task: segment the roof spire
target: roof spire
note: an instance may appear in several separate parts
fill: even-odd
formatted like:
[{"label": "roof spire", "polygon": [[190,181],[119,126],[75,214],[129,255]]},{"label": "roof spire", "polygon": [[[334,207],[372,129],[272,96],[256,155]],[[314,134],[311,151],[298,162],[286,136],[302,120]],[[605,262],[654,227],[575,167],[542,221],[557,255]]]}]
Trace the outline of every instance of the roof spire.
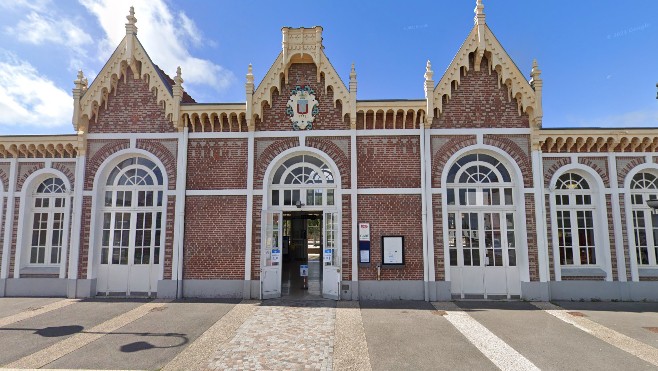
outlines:
[{"label": "roof spire", "polygon": [[475,14],[474,20],[475,24],[479,25],[483,25],[486,23],[484,10],[484,6],[482,0],[476,0],[476,6],[474,10]]},{"label": "roof spire", "polygon": [[126,29],[126,33],[127,35],[131,34],[136,35],[137,33],[137,29],[136,24],[137,20],[135,16],[133,15],[135,14],[133,5],[131,6],[129,11],[129,15],[125,17],[128,21],[129,22],[125,24]]}]

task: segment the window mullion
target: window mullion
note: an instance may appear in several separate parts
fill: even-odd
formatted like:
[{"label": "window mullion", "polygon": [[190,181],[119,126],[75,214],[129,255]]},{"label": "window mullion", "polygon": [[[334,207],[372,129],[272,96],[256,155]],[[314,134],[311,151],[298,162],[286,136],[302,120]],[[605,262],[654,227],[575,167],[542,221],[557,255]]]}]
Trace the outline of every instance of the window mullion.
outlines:
[{"label": "window mullion", "polygon": [[[572,250],[574,265],[581,266],[580,253],[579,229],[578,220],[578,209],[572,208],[570,215],[571,221],[572,245]],[[570,195],[570,198],[572,197],[575,195]],[[572,200],[570,199],[570,203]]]}]

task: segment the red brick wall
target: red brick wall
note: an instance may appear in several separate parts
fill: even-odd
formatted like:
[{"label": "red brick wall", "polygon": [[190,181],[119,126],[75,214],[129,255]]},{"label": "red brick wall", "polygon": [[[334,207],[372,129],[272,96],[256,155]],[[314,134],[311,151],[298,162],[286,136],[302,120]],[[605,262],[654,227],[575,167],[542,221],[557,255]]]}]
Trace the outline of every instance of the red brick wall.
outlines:
[{"label": "red brick wall", "polygon": [[435,281],[444,281],[446,276],[445,268],[444,243],[442,204],[442,197],[439,193],[432,196],[434,231],[433,229],[434,239],[434,247]]},{"label": "red brick wall", "polygon": [[187,196],[186,203],[184,258],[183,279],[229,279],[240,280],[244,279],[245,248],[246,196]]},{"label": "red brick wall", "polygon": [[508,102],[508,88],[503,84],[499,84],[499,77],[497,71],[490,71],[486,57],[482,59],[480,71],[475,71],[473,55],[470,55],[470,68],[465,76],[461,76],[461,81],[457,88],[453,87],[450,99],[443,97],[443,111],[433,120],[432,128],[529,128],[529,118],[527,114],[519,115],[518,105],[515,98]]},{"label": "red brick wall", "polygon": [[292,138],[277,139],[273,138],[257,138],[255,141],[255,148],[256,152],[254,158],[255,163],[254,174],[254,189],[261,189],[263,186],[265,172],[272,161],[276,156],[284,151],[299,146],[299,139],[295,137]]},{"label": "red brick wall", "polygon": [[631,281],[631,267],[630,248],[629,233],[631,236],[633,232],[627,230],[626,208],[625,203],[625,198],[623,194],[619,194],[619,199],[621,222],[622,228],[621,232],[623,239],[624,254],[626,269],[627,281]]},{"label": "red brick wall", "polygon": [[420,188],[420,139],[416,136],[374,136],[357,138],[357,148],[358,188]]},{"label": "red brick wall", "polygon": [[288,76],[288,84],[282,83],[282,91],[273,93],[271,106],[264,107],[262,120],[257,120],[256,125],[256,130],[261,131],[273,130],[280,131],[293,131],[292,124],[289,117],[286,113],[286,107],[292,91],[296,86],[304,87],[309,86],[314,90],[316,99],[319,105],[319,112],[313,123],[313,130],[342,129],[350,129],[349,121],[342,117],[342,105],[338,102],[334,108],[333,92],[329,89],[325,95],[324,77],[321,78],[321,82],[317,84],[317,68],[315,64],[307,63],[304,64],[292,64],[289,69]]},{"label": "red brick wall", "polygon": [[382,262],[381,236],[398,235],[404,236],[404,255],[405,263],[404,267],[385,268],[381,269],[381,280],[423,280],[423,252],[422,207],[420,195],[358,195],[358,202],[359,222],[370,222],[371,242],[371,262],[370,267],[359,267],[359,280],[377,280],[377,274],[376,265]]},{"label": "red brick wall", "polygon": [[172,270],[173,248],[175,217],[175,212],[176,196],[168,196],[166,199],[166,222],[164,226],[165,239],[164,246],[164,270],[163,279],[172,279]]},{"label": "red brick wall", "polygon": [[562,167],[567,165],[571,163],[570,158],[564,157],[560,158],[542,157],[543,164],[544,176],[544,187],[549,188],[551,180],[557,171]]},{"label": "red brick wall", "polygon": [[83,279],[87,279],[88,263],[88,259],[90,251],[89,247],[90,241],[90,234],[92,229],[91,222],[91,214],[92,196],[83,196],[82,205],[80,239],[79,261],[78,272],[78,278]]},{"label": "red brick wall", "polygon": [[352,228],[351,205],[351,195],[342,195],[342,226],[341,224],[342,231],[342,279],[348,281],[352,280],[352,273],[351,269],[352,265]]},{"label": "red brick wall", "polygon": [[392,110],[388,110],[387,112],[380,111],[376,112],[370,111],[357,113],[356,127],[358,130],[371,129],[419,129],[424,114],[424,110],[419,110],[415,112],[415,116],[413,110],[404,111],[399,109],[396,113]]},{"label": "red brick wall", "polygon": [[551,282],[555,280],[555,271],[554,252],[554,248],[558,248],[553,244],[552,227],[552,223],[553,223],[551,215],[550,198],[551,196],[547,194],[544,201],[545,203],[546,223],[547,233],[546,237],[548,252],[548,261],[550,273],[549,273]]},{"label": "red brick wall", "polygon": [[[606,209],[606,213],[608,225],[608,232],[607,236],[609,240],[610,250],[611,264],[613,280],[618,280],[618,271],[616,254],[615,241],[614,224],[612,215],[613,211],[612,206],[611,197],[610,193],[605,195]],[[625,211],[621,210],[619,212],[623,213]],[[602,244],[599,246],[603,246]]]},{"label": "red brick wall", "polygon": [[[10,262],[8,276],[13,278],[14,272],[14,267],[16,250],[17,246],[18,227],[18,220],[20,204],[20,198],[16,197],[13,199],[14,205],[14,212],[13,216],[7,216],[8,218],[12,218],[12,229],[10,253],[8,258]],[[8,198],[8,202],[12,202],[12,200]]]},{"label": "red brick wall", "polygon": [[329,156],[336,164],[340,173],[341,177],[342,188],[351,188],[350,173],[351,162],[350,161],[351,141],[349,137],[308,137],[306,140],[306,146],[320,150]]},{"label": "red brick wall", "polygon": [[[149,91],[148,84],[145,79],[134,79],[133,74],[128,67],[127,75],[119,80],[117,87],[108,96],[107,104],[102,105],[99,111],[97,120],[91,119],[89,125],[89,133],[121,133],[125,132],[154,133],[175,132],[174,125],[165,117],[162,105],[158,103],[153,93]],[[150,78],[159,78],[157,75]]]},{"label": "red brick wall", "polygon": [[[537,239],[534,195],[530,194],[525,194],[525,205],[526,219],[525,221],[517,220],[515,225],[517,233],[523,228],[524,222],[527,230],[527,244],[529,269],[530,281],[539,281],[539,271]],[[518,255],[520,250],[526,246],[520,245],[517,249],[517,253]]]},{"label": "red brick wall", "polygon": [[245,189],[247,185],[247,166],[248,144],[246,139],[190,139],[188,145],[187,190],[216,189]]},{"label": "red brick wall", "polygon": [[[523,178],[524,185],[527,187],[533,187],[533,175],[532,162],[530,154],[530,135],[485,135],[483,140],[484,144],[498,148],[509,154],[520,168]],[[508,168],[508,169],[513,176],[513,168]]]},{"label": "red brick wall", "polygon": [[92,190],[94,179],[99,168],[104,161],[110,156],[115,153],[130,147],[129,140],[88,140],[87,143],[89,150],[86,163],[84,189],[87,190]]},{"label": "red brick wall", "polygon": [[136,140],[136,147],[144,150],[156,156],[162,163],[167,176],[168,189],[172,190],[176,189],[177,169],[177,153],[178,139],[148,139],[146,140]]},{"label": "red brick wall", "polygon": [[631,170],[635,167],[645,162],[645,157],[625,156],[623,157],[619,156],[616,157],[617,163],[617,179],[619,187],[623,187],[626,177]]},{"label": "red brick wall", "polygon": [[42,162],[38,162],[27,162],[19,163],[18,168],[18,174],[16,188],[16,192],[20,192],[25,182],[30,175],[35,172],[45,167],[45,164]]},{"label": "red brick wall", "polygon": [[75,170],[76,162],[52,162],[52,168],[57,170],[63,173],[67,178],[70,184],[70,188],[69,191],[74,189],[75,181]]},{"label": "red brick wall", "polygon": [[262,208],[263,196],[254,196],[253,199],[252,226],[251,230],[252,236],[252,271],[251,275],[253,280],[260,280],[260,264],[261,230]]},{"label": "red brick wall", "polygon": [[439,188],[441,187],[441,180],[443,172],[450,170],[445,168],[448,160],[453,154],[463,148],[477,144],[476,137],[471,135],[471,136],[431,136],[431,142],[442,142],[440,146],[433,144],[431,149],[432,157],[432,166],[431,170],[432,182],[432,187]]}]

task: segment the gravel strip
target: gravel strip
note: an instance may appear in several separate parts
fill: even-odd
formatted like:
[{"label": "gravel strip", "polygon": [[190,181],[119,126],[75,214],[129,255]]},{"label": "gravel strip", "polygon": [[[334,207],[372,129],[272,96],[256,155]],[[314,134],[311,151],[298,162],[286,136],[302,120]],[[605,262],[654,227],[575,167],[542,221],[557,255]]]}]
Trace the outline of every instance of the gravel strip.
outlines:
[{"label": "gravel strip", "polygon": [[561,307],[547,302],[532,302],[534,306],[561,320],[574,326],[579,329],[604,341],[645,361],[658,367],[658,349],[606,327],[598,323],[583,317],[577,317],[567,313],[567,311]]},{"label": "gravel strip", "polygon": [[369,355],[367,344],[359,303],[358,301],[337,301],[334,345],[333,370],[372,370]]},{"label": "gravel strip", "polygon": [[235,336],[237,330],[248,318],[252,316],[258,307],[259,301],[253,300],[244,300],[236,305],[225,315],[216,322],[183,351],[179,354],[162,369],[163,371],[172,370],[204,370],[208,368],[208,365],[218,347],[231,339]]},{"label": "gravel strip", "polygon": [[40,368],[112,332],[142,317],[155,308],[162,307],[170,300],[157,300],[142,305],[132,310],[115,317],[89,329],[58,342],[46,348],[13,362],[5,367],[12,368]]},{"label": "gravel strip", "polygon": [[9,316],[0,319],[0,327],[8,326],[9,325],[27,319],[58,309],[65,307],[80,301],[80,299],[64,299],[43,306],[37,309],[31,310],[25,310],[19,313]]},{"label": "gravel strip", "polygon": [[539,368],[497,336],[458,307],[453,303],[432,303],[435,309],[446,312],[445,318],[475,346],[493,363],[502,370],[539,370]]}]

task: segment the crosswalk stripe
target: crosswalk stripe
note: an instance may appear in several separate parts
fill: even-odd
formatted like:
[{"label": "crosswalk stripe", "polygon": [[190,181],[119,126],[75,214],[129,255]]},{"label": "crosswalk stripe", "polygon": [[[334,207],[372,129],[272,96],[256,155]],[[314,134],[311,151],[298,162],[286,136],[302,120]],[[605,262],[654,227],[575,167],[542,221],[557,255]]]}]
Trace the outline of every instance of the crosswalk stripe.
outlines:
[{"label": "crosswalk stripe", "polygon": [[26,310],[19,313],[2,318],[0,318],[0,327],[8,326],[17,322],[21,321],[58,309],[63,308],[70,305],[80,301],[79,299],[64,299],[43,306],[39,308],[32,310]]},{"label": "crosswalk stripe", "polygon": [[444,317],[483,354],[501,370],[517,371],[520,370],[540,370],[532,362],[519,353],[509,345],[453,303],[445,302],[440,303],[432,303],[435,309],[447,312]]},{"label": "crosswalk stripe", "polygon": [[614,346],[658,367],[658,349],[649,345],[627,336],[586,318],[572,316],[563,308],[547,302],[532,302],[534,306],[555,317]]}]

